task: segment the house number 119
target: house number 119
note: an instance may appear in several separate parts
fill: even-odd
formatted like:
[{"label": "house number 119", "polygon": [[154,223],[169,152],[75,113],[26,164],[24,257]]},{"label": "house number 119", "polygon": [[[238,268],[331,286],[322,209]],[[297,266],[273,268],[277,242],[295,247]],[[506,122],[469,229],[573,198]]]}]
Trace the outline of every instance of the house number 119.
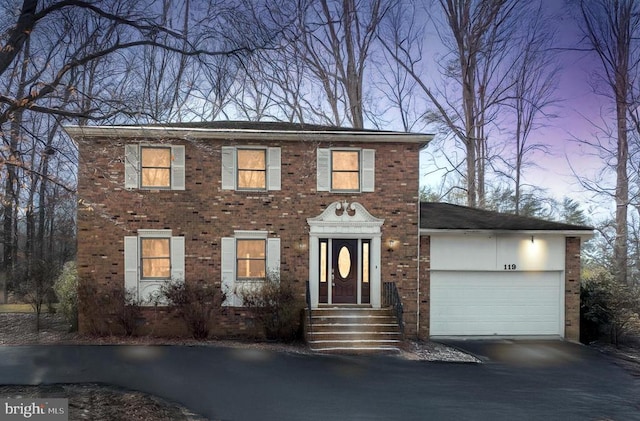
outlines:
[{"label": "house number 119", "polygon": [[504,270],[516,270],[517,268],[516,264],[505,264],[504,266]]}]

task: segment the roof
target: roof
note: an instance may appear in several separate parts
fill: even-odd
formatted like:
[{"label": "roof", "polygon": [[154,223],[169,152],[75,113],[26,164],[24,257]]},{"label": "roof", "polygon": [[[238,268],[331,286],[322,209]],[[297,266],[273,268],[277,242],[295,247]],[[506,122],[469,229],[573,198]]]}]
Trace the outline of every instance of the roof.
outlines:
[{"label": "roof", "polygon": [[542,231],[557,232],[581,232],[585,234],[594,232],[592,227],[550,221],[529,217],[479,209],[446,203],[422,202],[420,206],[420,229],[427,231]]},{"label": "roof", "polygon": [[237,140],[312,141],[364,142],[405,143],[415,143],[425,145],[434,138],[432,134],[411,133],[340,127],[284,122],[220,121],[206,122],[172,123],[136,125],[98,126],[64,126],[65,131],[73,138],[129,138],[166,139]]}]

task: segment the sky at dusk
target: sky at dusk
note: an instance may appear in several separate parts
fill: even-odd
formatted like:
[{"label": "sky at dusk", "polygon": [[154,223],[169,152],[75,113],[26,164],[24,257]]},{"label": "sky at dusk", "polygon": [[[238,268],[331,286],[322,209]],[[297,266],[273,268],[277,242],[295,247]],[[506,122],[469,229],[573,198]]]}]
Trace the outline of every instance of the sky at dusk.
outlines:
[{"label": "sky at dusk", "polygon": [[[581,34],[579,26],[564,8],[564,2],[557,0],[547,0],[548,12],[558,15],[553,24],[557,32],[558,57],[561,67],[556,95],[561,101],[554,111],[559,117],[545,121],[544,126],[531,135],[529,142],[545,144],[548,148],[548,153],[537,152],[530,156],[530,161],[534,161],[538,168],[529,168],[525,170],[524,183],[548,190],[549,194],[561,201],[564,195],[580,202],[585,210],[591,208],[597,212],[602,210],[602,217],[613,208],[611,203],[603,203],[601,198],[595,198],[581,187],[573,174],[572,169],[581,176],[594,177],[602,166],[602,160],[594,156],[595,151],[587,146],[579,144],[576,139],[591,141],[599,130],[593,123],[602,127],[602,116],[611,110],[611,104],[604,98],[595,94],[589,81],[593,72],[599,66],[594,57],[585,52],[568,50],[579,46]],[[423,184],[434,186],[438,184],[442,174],[437,172],[423,177]],[[424,170],[426,159],[422,159],[423,175],[429,172]]]}]

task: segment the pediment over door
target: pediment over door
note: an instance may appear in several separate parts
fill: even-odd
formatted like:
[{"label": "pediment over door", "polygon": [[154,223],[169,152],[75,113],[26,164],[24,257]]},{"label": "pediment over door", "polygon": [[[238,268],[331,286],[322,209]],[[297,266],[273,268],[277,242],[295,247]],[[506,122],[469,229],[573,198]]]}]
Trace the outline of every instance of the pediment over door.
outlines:
[{"label": "pediment over door", "polygon": [[355,233],[380,234],[380,228],[384,222],[384,219],[377,218],[370,214],[364,206],[357,202],[348,203],[336,201],[332,203],[319,215],[315,217],[307,219],[310,229],[310,233]]}]

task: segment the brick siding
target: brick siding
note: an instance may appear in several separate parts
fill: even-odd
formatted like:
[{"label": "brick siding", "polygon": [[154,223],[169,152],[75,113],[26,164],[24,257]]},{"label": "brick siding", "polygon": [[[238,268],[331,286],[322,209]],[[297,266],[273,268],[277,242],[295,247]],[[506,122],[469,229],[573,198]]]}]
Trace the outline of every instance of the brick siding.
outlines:
[{"label": "brick siding", "polygon": [[567,237],[565,241],[566,246],[565,257],[565,339],[572,341],[578,342],[580,338],[580,286],[581,264],[580,258],[581,242],[579,237]]},{"label": "brick siding", "polygon": [[[339,194],[316,191],[316,148],[336,146],[322,142],[238,142],[239,145],[281,146],[281,168],[282,187],[281,191],[245,192],[221,190],[221,146],[234,146],[235,142],[174,140],[169,143],[185,145],[186,191],[156,190],[124,190],[124,140],[92,139],[80,140],[78,232],[78,269],[80,278],[95,284],[100,293],[108,294],[110,289],[124,285],[124,236],[136,236],[139,229],[172,229],[172,236],[185,236],[185,265],[187,282],[205,281],[221,288],[221,238],[233,236],[235,230],[265,230],[269,236],[281,238],[281,277],[292,281],[302,297],[308,277],[308,248],[295,247],[301,243],[308,244],[308,226],[305,218],[317,216],[333,201],[360,202],[373,216],[386,219],[382,228],[381,281],[396,281],[405,306],[406,335],[415,336],[417,323],[417,264],[418,236],[419,145],[407,143],[339,143],[340,147],[370,148],[376,150],[375,175],[375,193]],[[256,334],[251,315],[245,309],[221,308],[220,314],[212,324],[213,336],[252,336]],[[165,335],[184,335],[186,331],[181,322],[160,309],[149,308],[144,311],[143,332]],[[397,239],[402,244],[396,251],[386,251],[385,241],[390,238]],[[89,329],[88,314],[81,311],[79,317],[81,333]]]}]

